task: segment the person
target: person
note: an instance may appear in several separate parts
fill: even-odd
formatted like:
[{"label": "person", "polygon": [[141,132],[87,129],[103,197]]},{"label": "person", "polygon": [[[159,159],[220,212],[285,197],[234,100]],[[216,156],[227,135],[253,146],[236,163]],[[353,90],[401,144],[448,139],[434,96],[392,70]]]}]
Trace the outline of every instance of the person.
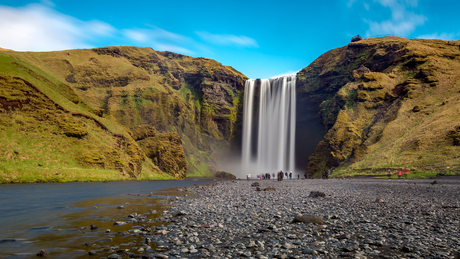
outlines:
[{"label": "person", "polygon": [[286,170],[285,175],[286,179],[288,179],[288,172]]},{"label": "person", "polygon": [[326,170],[326,173],[325,176],[327,180],[329,177],[329,170]]},{"label": "person", "polygon": [[391,176],[391,171],[392,170],[388,169],[387,174],[387,175],[390,180]]},{"label": "person", "polygon": [[298,174],[298,179],[300,179],[300,174]]},{"label": "person", "polygon": [[289,174],[289,178],[292,179],[292,170]]},{"label": "person", "polygon": [[249,172],[247,175],[247,179],[248,181],[251,177],[251,174]]},{"label": "person", "polygon": [[402,175],[401,169],[398,173],[398,178],[400,179]]},{"label": "person", "polygon": [[275,173],[272,173],[273,179],[275,179]]}]

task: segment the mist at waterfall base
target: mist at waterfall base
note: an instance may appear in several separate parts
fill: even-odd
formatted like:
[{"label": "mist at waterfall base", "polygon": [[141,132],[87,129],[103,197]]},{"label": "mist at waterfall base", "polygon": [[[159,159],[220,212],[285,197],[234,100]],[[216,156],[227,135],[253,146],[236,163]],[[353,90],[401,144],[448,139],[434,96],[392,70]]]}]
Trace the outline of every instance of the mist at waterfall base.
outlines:
[{"label": "mist at waterfall base", "polygon": [[296,172],[295,163],[296,105],[296,76],[292,75],[269,79],[250,79],[245,82],[243,116],[243,123],[241,169],[240,173],[237,177],[244,178],[246,174],[250,173],[254,177],[259,174],[272,173],[282,170],[288,172],[292,171],[295,178],[299,172]]}]

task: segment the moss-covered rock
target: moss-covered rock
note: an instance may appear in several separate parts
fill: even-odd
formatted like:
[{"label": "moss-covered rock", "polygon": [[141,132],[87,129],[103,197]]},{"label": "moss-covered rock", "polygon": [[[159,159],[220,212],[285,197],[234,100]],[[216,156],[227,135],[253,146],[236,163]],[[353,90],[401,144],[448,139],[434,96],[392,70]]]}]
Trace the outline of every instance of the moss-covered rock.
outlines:
[{"label": "moss-covered rock", "polygon": [[216,172],[215,173],[215,177],[219,178],[228,179],[236,179],[236,176],[228,172],[222,171],[218,171]]},{"label": "moss-covered rock", "polygon": [[459,158],[456,154],[456,133],[447,129],[457,126],[455,111],[460,105],[457,101],[449,102],[445,101],[459,99],[458,84],[459,77],[457,72],[460,68],[458,46],[450,45],[440,40],[412,40],[395,37],[386,37],[374,39],[365,39],[325,53],[297,74],[297,99],[310,103],[310,107],[316,107],[319,118],[327,132],[310,157],[306,173],[311,175],[335,167],[341,172],[360,173],[364,170],[372,171],[376,168],[397,167],[426,168],[440,166],[448,160],[450,165],[460,164]]},{"label": "moss-covered rock", "polygon": [[[153,136],[144,138],[138,141],[138,142],[146,156],[151,159],[154,163],[156,165],[164,172],[171,175],[175,178],[180,179],[186,177],[186,172],[187,166],[184,151],[182,145],[182,141],[177,133],[171,132],[173,133],[160,133],[150,134]],[[146,127],[138,127],[138,131],[141,128],[148,128]]]}]

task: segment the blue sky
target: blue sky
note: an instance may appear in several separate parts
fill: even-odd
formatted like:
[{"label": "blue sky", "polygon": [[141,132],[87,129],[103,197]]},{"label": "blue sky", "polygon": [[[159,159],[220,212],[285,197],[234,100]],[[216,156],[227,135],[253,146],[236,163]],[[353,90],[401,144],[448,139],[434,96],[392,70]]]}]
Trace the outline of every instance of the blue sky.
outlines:
[{"label": "blue sky", "polygon": [[251,78],[266,78],[296,72],[307,66],[319,56],[328,50],[346,45],[354,35],[359,34],[364,37],[371,37],[392,35],[410,38],[438,38],[448,40],[460,40],[460,22],[458,15],[460,8],[460,0],[353,0],[307,1],[235,0],[231,1],[201,0],[187,1],[177,0],[123,1],[119,0],[97,1],[39,0],[35,1],[17,0],[0,0],[0,47],[21,51],[44,51],[124,45],[150,47],[156,50],[166,50],[197,57],[205,57],[214,59],[225,65],[229,65]]}]

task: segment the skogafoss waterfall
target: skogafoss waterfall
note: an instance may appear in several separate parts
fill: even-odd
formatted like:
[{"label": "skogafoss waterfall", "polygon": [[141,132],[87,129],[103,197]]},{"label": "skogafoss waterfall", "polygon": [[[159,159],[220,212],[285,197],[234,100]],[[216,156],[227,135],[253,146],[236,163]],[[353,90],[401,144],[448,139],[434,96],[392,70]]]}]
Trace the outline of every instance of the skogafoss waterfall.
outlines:
[{"label": "skogafoss waterfall", "polygon": [[251,175],[277,172],[281,170],[286,171],[295,171],[295,144],[296,110],[296,95],[295,88],[296,76],[292,75],[269,79],[250,79],[245,82],[243,117],[242,169],[244,174],[252,173]]}]

